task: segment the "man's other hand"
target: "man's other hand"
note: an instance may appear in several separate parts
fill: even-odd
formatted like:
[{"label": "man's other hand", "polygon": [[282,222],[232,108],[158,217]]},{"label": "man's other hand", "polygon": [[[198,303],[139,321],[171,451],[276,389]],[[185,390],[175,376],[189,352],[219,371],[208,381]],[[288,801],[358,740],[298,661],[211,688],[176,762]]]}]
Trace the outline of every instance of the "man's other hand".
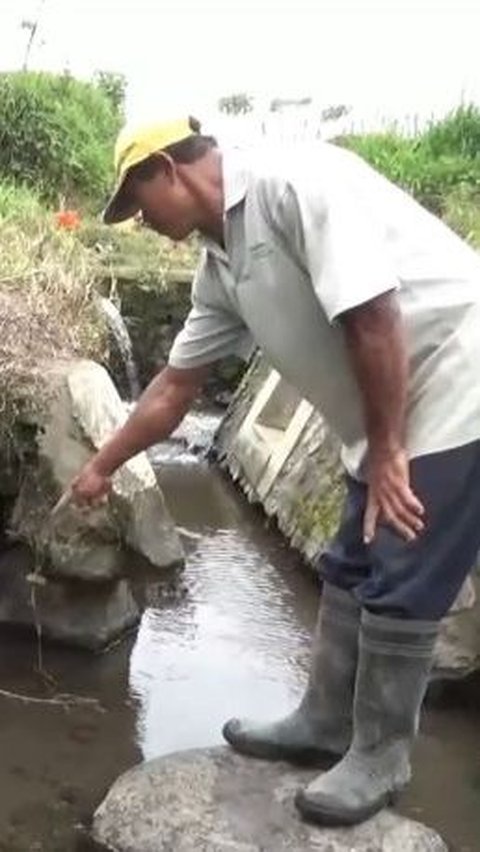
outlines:
[{"label": "man's other hand", "polygon": [[402,449],[370,454],[368,473],[368,498],[364,521],[364,540],[367,544],[371,542],[375,535],[378,522],[385,522],[408,541],[413,541],[425,528],[425,509],[410,487],[409,474],[409,465],[407,453]]}]

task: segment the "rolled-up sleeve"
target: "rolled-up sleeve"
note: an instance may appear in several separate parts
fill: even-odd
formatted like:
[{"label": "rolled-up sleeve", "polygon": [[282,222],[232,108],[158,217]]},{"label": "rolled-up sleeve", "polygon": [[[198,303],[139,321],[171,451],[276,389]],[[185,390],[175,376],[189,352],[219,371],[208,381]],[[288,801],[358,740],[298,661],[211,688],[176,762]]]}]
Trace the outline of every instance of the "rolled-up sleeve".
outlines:
[{"label": "rolled-up sleeve", "polygon": [[170,366],[181,369],[193,368],[215,362],[230,355],[235,355],[247,361],[254,347],[254,342],[242,318],[235,310],[222,290],[211,261],[205,253],[200,262],[192,288],[192,306],[182,329],[177,336],[170,352],[169,361]]}]

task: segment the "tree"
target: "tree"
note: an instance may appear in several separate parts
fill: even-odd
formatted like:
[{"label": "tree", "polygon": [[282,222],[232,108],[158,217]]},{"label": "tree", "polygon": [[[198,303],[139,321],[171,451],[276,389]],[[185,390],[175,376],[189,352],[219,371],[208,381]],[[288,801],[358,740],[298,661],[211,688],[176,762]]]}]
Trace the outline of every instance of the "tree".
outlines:
[{"label": "tree", "polygon": [[333,120],[337,120],[342,117],[348,114],[351,108],[343,104],[337,105],[332,105],[322,110],[321,115],[321,120],[324,122]]},{"label": "tree", "polygon": [[42,10],[46,0],[40,0],[36,15],[33,20],[25,19],[21,21],[21,28],[28,31],[29,35],[25,51],[23,63],[22,67],[25,72],[27,69],[30,55],[32,47],[38,31],[38,28]]},{"label": "tree", "polygon": [[252,111],[253,107],[253,97],[245,93],[235,93],[230,95],[220,98],[218,102],[218,107],[220,111],[230,115],[246,114]]},{"label": "tree", "polygon": [[125,75],[119,73],[102,70],[97,70],[94,75],[94,83],[106,96],[112,105],[116,113],[123,118],[127,83]]}]

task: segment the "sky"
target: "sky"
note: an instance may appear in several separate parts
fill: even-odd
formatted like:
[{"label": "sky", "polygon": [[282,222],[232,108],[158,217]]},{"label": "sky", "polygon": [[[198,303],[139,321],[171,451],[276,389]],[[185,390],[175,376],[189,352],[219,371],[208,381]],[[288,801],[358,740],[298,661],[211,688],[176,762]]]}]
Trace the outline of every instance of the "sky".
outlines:
[{"label": "sky", "polygon": [[[75,75],[87,79],[98,69],[123,72],[128,80],[128,116],[134,120],[146,120],[161,113],[176,115],[186,111],[202,118],[211,114],[219,97],[239,90],[253,94],[259,107],[275,97],[312,97],[323,106],[342,102],[354,108],[357,114],[380,112],[390,116],[408,113],[443,113],[463,100],[480,102],[480,66],[479,55],[480,0],[385,0],[374,2],[355,0],[182,0],[44,0],[36,42],[31,53],[30,68],[60,71],[67,68]],[[28,34],[21,26],[22,19],[32,20],[41,5],[42,0],[0,0],[0,65],[3,71],[21,67]]]}]

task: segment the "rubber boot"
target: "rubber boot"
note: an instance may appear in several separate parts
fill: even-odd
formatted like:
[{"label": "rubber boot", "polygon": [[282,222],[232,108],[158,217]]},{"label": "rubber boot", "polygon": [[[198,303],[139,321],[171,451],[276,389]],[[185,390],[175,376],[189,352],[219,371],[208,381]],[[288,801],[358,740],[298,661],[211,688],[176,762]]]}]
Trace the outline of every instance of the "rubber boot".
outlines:
[{"label": "rubber boot", "polygon": [[275,760],[285,760],[297,763],[331,763],[331,757],[343,755],[350,744],[352,733],[352,712],[355,678],[358,656],[358,635],[360,623],[361,608],[352,594],[329,584],[324,584],[317,623],[313,641],[311,669],[307,688],[299,707],[287,717],[273,723],[262,725],[253,722],[235,719],[226,723],[223,729],[224,738],[239,752],[257,757]]},{"label": "rubber boot", "polygon": [[411,776],[410,751],[418,726],[419,713],[427,685],[438,628],[438,622],[401,620],[363,612],[360,632],[359,658],[354,701],[354,731],[352,744],[344,758],[330,771],[320,776],[296,795],[296,805],[305,818],[324,825],[351,825],[365,820],[393,801],[396,795],[409,781]]}]

